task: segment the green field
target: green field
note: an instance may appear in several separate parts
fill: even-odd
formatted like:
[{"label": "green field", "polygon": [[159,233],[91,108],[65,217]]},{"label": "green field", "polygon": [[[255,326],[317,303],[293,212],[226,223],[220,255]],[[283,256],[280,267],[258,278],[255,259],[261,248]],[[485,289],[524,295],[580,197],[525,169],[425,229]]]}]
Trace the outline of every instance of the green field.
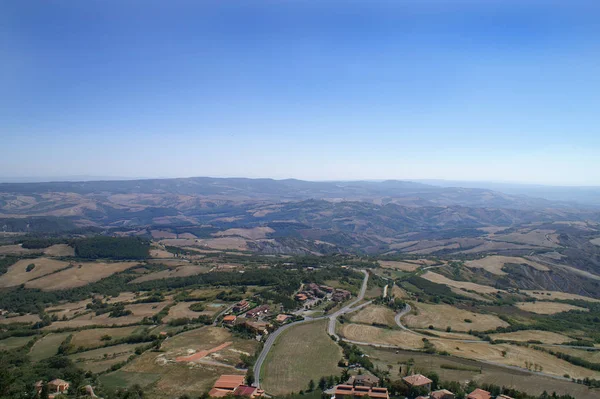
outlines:
[{"label": "green field", "polygon": [[48,334],[36,342],[32,348],[29,354],[33,361],[37,361],[42,360],[48,358],[57,354],[58,348],[60,345],[71,333],[65,332],[67,333],[52,333]]},{"label": "green field", "polygon": [[341,370],[337,365],[338,361],[343,357],[341,349],[326,333],[327,320],[322,320],[293,327],[286,331],[277,339],[266,360],[261,371],[261,385],[269,394],[278,395],[307,389],[310,380],[317,382],[321,376],[339,375]]},{"label": "green field", "polygon": [[114,389],[121,388],[126,388],[138,383],[141,386],[146,386],[156,381],[160,378],[160,374],[131,372],[119,370],[100,376],[99,379],[106,387]]},{"label": "green field", "polygon": [[18,348],[23,346],[28,343],[28,342],[34,338],[33,336],[28,336],[30,337],[11,337],[1,340],[0,341],[0,350],[8,350]]}]

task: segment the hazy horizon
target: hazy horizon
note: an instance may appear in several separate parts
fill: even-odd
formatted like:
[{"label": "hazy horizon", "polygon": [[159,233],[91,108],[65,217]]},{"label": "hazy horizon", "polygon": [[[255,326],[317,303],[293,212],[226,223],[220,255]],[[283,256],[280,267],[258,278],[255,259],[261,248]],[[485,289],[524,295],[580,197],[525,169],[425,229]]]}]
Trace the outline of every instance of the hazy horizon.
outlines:
[{"label": "hazy horizon", "polygon": [[448,180],[558,186],[600,186],[600,127],[596,110],[600,100],[600,26],[596,23],[600,4],[590,1],[560,2],[528,1],[481,2],[401,1],[342,2],[329,0],[316,3],[257,1],[250,4],[177,1],[167,3],[100,1],[35,2],[27,0],[0,4],[5,40],[0,42],[0,135],[3,150],[0,159],[0,175],[7,179],[58,178],[68,176],[139,178],[166,178],[200,176],[322,180]]}]

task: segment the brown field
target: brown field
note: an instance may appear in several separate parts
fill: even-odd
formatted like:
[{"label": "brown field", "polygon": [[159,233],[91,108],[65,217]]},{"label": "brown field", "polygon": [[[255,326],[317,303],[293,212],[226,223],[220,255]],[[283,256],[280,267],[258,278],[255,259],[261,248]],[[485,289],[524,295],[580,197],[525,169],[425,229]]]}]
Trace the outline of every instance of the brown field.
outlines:
[{"label": "brown field", "polygon": [[[195,318],[204,313],[202,312],[196,312],[189,309],[190,306],[196,303],[201,303],[199,302],[180,302],[175,305],[169,309],[169,313],[163,320],[166,324],[171,320],[181,318]],[[207,307],[208,310],[212,308]]]},{"label": "brown field", "polygon": [[370,305],[366,307],[351,315],[350,320],[356,323],[363,323],[370,324],[375,323],[390,326],[392,327],[396,325],[394,319],[395,313],[389,308],[385,306],[374,305]]},{"label": "brown field", "polygon": [[88,284],[110,276],[111,275],[139,265],[139,262],[119,262],[115,263],[93,262],[87,263],[77,263],[74,267],[55,273],[46,276],[26,283],[26,288],[37,288],[46,291],[60,290],[65,289],[84,286]]},{"label": "brown field", "polygon": [[600,300],[580,295],[568,293],[557,291],[550,291],[528,290],[522,290],[521,292],[526,294],[537,299],[544,300],[582,300],[592,302],[600,302]]},{"label": "brown field", "polygon": [[527,311],[534,313],[541,314],[552,314],[574,310],[585,311],[589,311],[589,309],[571,305],[562,303],[550,302],[539,301],[535,302],[524,302],[516,303],[515,306],[522,310]]},{"label": "brown field", "polygon": [[162,239],[158,242],[161,244],[167,246],[186,247],[186,246],[191,248],[188,248],[194,250],[193,246],[195,246],[197,241],[196,239],[184,238],[168,238],[166,239]]},{"label": "brown field", "polygon": [[37,253],[42,253],[42,250],[38,250],[23,248],[20,244],[16,244],[14,245],[6,245],[0,246],[0,255],[17,255]]},{"label": "brown field", "polygon": [[257,227],[253,228],[233,228],[223,231],[212,234],[217,237],[231,236],[238,236],[253,240],[258,239],[266,238],[272,232],[276,231],[269,227]]},{"label": "brown field", "polygon": [[359,342],[396,346],[405,349],[419,349],[423,348],[423,344],[422,337],[412,333],[402,330],[393,330],[360,324],[352,324],[344,323],[341,328],[340,334],[347,339]]},{"label": "brown field", "polygon": [[147,296],[147,292],[133,293],[135,292],[122,292],[116,297],[106,297],[105,302],[109,303],[126,302],[130,302],[144,297]]},{"label": "brown field", "polygon": [[151,248],[150,251],[150,257],[155,258],[160,258],[167,259],[174,258],[175,254],[165,250],[161,248]]},{"label": "brown field", "polygon": [[44,254],[48,256],[59,257],[61,257],[66,256],[64,257],[74,256],[75,254],[74,248],[66,244],[57,244],[49,247],[44,250]]},{"label": "brown field", "polygon": [[421,264],[413,263],[397,261],[380,261],[382,260],[378,261],[380,267],[385,268],[394,269],[398,270],[411,272],[416,270],[417,269],[423,265]]},{"label": "brown field", "polygon": [[[509,325],[496,316],[492,315],[471,312],[448,305],[444,304],[438,305],[420,303],[416,306],[418,313],[417,315],[411,314],[406,315],[403,320],[406,325],[417,328],[427,328],[432,324],[436,329],[445,330],[449,325],[453,330],[460,331],[484,331],[500,327],[505,327]],[[471,323],[465,322],[464,319],[471,319]]]},{"label": "brown field", "polygon": [[[571,364],[547,353],[530,348],[507,344],[500,344],[492,345],[488,343],[468,343],[446,340],[431,339],[431,341],[439,351],[447,351],[452,355],[477,360],[486,361],[524,368],[525,368],[525,362],[532,362],[543,366],[543,373],[559,376],[566,374],[576,378],[600,378],[600,373],[577,366]],[[501,351],[507,351],[504,356]]]},{"label": "brown field", "polygon": [[400,363],[405,371],[409,359],[413,359],[415,372],[426,374],[430,372],[436,372],[442,381],[458,381],[464,384],[472,380],[482,383],[510,387],[537,397],[544,391],[555,392],[560,395],[569,394],[578,399],[597,399],[599,390],[591,390],[583,385],[530,373],[524,370],[516,370],[466,359],[451,356],[433,355],[411,351],[377,348],[369,346],[361,346],[362,350],[366,353],[377,367],[385,370],[388,365],[392,365],[391,379],[395,380],[403,375],[398,373]]},{"label": "brown field", "polygon": [[177,234],[171,232],[158,230],[151,230],[151,232],[152,238],[157,239],[178,239]]},{"label": "brown field", "polygon": [[95,347],[106,342],[101,340],[102,337],[106,335],[110,336],[114,339],[122,338],[131,335],[140,328],[136,326],[128,326],[130,327],[112,328],[97,328],[84,330],[74,333],[71,343],[75,348],[84,347]]},{"label": "brown field", "polygon": [[187,264],[189,265],[184,266],[180,266],[173,269],[165,270],[160,271],[141,276],[132,281],[131,280],[131,284],[141,283],[147,281],[177,277],[184,277],[201,274],[203,273],[207,273],[210,269],[205,266],[196,266]]},{"label": "brown field", "polygon": [[67,321],[58,321],[51,324],[51,325],[43,328],[46,330],[54,330],[62,328],[74,328],[90,326],[113,326],[126,325],[139,323],[144,317],[149,317],[161,311],[167,304],[167,302],[162,302],[160,303],[146,303],[125,305],[125,308],[134,312],[130,315],[116,318],[111,318],[108,313],[96,316],[95,313],[92,313],[79,316]]},{"label": "brown field", "polygon": [[218,237],[220,238],[206,239],[197,239],[197,245],[204,246],[215,249],[224,250],[248,250],[246,239],[239,237]]},{"label": "brown field", "polygon": [[479,340],[479,338],[475,336],[465,333],[460,333],[441,331],[425,329],[415,329],[416,332],[428,334],[432,334],[440,338],[452,340]]},{"label": "brown field", "polygon": [[526,264],[538,270],[545,271],[551,270],[549,268],[541,264],[527,260],[523,258],[516,257],[502,256],[495,255],[493,256],[489,256],[484,258],[466,262],[465,266],[472,268],[481,268],[497,275],[506,275],[506,273],[500,269],[507,263],[520,264]]},{"label": "brown field", "polygon": [[6,317],[4,316],[0,317],[0,324],[22,323],[34,323],[40,321],[39,315],[35,314],[27,314],[22,316]]},{"label": "brown field", "polygon": [[402,299],[405,299],[409,297],[407,293],[401,288],[397,285],[394,285],[392,288],[391,292],[394,297]]},{"label": "brown field", "polygon": [[444,284],[450,287],[461,289],[476,291],[476,292],[486,294],[501,292],[503,291],[490,286],[483,285],[469,282],[459,281],[452,280],[444,276],[433,272],[429,271],[424,274],[421,277],[438,284]]},{"label": "brown field", "polygon": [[558,348],[549,348],[556,352],[561,352],[573,356],[586,360],[590,362],[600,364],[600,350],[592,350],[569,348],[565,348],[562,347]]},{"label": "brown field", "polygon": [[522,330],[517,332],[493,334],[489,336],[494,340],[502,340],[522,342],[526,342],[534,340],[549,344],[560,344],[574,340],[573,339],[561,334],[546,331],[532,330]]},{"label": "brown field", "polygon": [[52,315],[56,314],[59,319],[61,319],[65,316],[70,319],[82,313],[87,311],[87,304],[91,303],[91,299],[87,299],[81,301],[75,302],[65,303],[49,307],[45,309],[46,312]]},{"label": "brown field", "polygon": [[135,348],[139,345],[135,344],[122,344],[78,353],[68,356],[77,366],[85,370],[95,373],[101,372],[109,369],[113,365],[127,360],[130,356],[134,354]]},{"label": "brown field", "polygon": [[[41,258],[31,259],[23,259],[10,266],[5,274],[0,276],[0,287],[9,287],[24,284],[33,279],[35,279],[68,267],[70,263],[42,257]],[[27,273],[26,269],[29,264],[35,264],[35,268]]]},{"label": "brown field", "polygon": [[490,237],[494,240],[501,241],[526,244],[547,247],[556,247],[559,245],[558,236],[555,230],[536,230],[538,229],[527,232],[518,232],[502,235],[494,235]]}]

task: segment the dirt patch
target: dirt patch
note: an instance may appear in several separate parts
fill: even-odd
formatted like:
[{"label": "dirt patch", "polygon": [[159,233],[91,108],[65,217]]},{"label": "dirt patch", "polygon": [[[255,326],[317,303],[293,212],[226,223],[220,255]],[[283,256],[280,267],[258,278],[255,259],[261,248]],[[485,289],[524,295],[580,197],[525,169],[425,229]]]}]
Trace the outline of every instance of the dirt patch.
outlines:
[{"label": "dirt patch", "polygon": [[574,340],[573,339],[561,334],[546,331],[534,330],[524,330],[508,333],[502,333],[489,335],[494,340],[502,340],[522,342],[535,341],[539,341],[548,344],[561,344],[567,342]]},{"label": "dirt patch", "polygon": [[423,279],[424,278],[435,283],[444,284],[450,287],[454,287],[460,289],[470,290],[485,294],[491,294],[504,291],[489,286],[468,282],[452,280],[444,276],[433,272],[429,271],[422,275]]},{"label": "dirt patch", "polygon": [[448,305],[444,304],[438,305],[419,303],[416,308],[418,314],[409,314],[403,318],[403,322],[408,326],[418,328],[428,328],[430,325],[437,329],[444,330],[449,327],[457,331],[485,331],[499,327],[506,327],[510,325],[496,316],[492,315],[471,312]]},{"label": "dirt patch", "polygon": [[526,264],[538,270],[545,271],[549,271],[549,268],[541,264],[517,257],[502,256],[498,256],[489,256],[484,258],[466,262],[465,265],[470,268],[481,268],[486,270],[493,274],[500,275],[505,275],[508,274],[501,269],[508,263],[517,264]]},{"label": "dirt patch", "polygon": [[375,323],[392,327],[396,325],[394,320],[395,314],[390,308],[384,306],[374,305],[370,305],[353,314],[350,319],[352,322],[359,323],[364,323],[371,324]]},{"label": "dirt patch", "polygon": [[402,330],[394,330],[359,324],[343,324],[340,332],[341,335],[347,339],[359,342],[397,346],[406,349],[423,349],[423,341],[421,336]]},{"label": "dirt patch", "polygon": [[49,247],[44,250],[44,254],[49,256],[62,257],[71,257],[75,255],[75,253],[74,248],[66,244],[57,244]]},{"label": "dirt patch", "polygon": [[232,342],[226,342],[209,350],[200,351],[188,356],[177,357],[176,360],[178,362],[191,362],[196,361],[203,358],[212,353],[217,352],[221,350],[226,348],[232,344]]},{"label": "dirt patch", "polygon": [[50,274],[38,279],[26,283],[26,288],[35,288],[47,291],[59,290],[84,286],[90,283],[94,282],[139,265],[139,262],[123,262],[113,263],[92,262],[88,263],[75,263],[73,267],[56,273]]},{"label": "dirt patch", "polygon": [[572,310],[585,311],[589,311],[589,309],[571,305],[563,303],[549,302],[538,301],[536,302],[524,302],[516,303],[515,306],[522,310],[534,313],[541,314],[554,314],[568,311]]}]

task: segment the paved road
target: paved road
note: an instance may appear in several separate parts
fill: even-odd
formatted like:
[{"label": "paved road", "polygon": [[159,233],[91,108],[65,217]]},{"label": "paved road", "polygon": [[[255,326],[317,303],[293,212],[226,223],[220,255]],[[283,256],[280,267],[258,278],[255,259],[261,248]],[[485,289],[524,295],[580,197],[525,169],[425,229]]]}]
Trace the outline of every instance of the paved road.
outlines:
[{"label": "paved road", "polygon": [[262,350],[257,359],[253,368],[255,379],[254,386],[260,387],[260,375],[262,366],[269,352],[272,348],[278,336],[291,327],[305,323],[325,319],[329,319],[328,329],[328,333],[339,339],[339,338],[335,333],[336,318],[343,314],[355,311],[371,303],[372,301],[367,302],[358,306],[353,307],[356,303],[360,302],[364,297],[367,287],[369,274],[364,270],[360,271],[365,275],[359,295],[355,300],[341,309],[330,315],[313,318],[308,317],[303,320],[284,325],[269,335],[269,336],[265,342]]}]

